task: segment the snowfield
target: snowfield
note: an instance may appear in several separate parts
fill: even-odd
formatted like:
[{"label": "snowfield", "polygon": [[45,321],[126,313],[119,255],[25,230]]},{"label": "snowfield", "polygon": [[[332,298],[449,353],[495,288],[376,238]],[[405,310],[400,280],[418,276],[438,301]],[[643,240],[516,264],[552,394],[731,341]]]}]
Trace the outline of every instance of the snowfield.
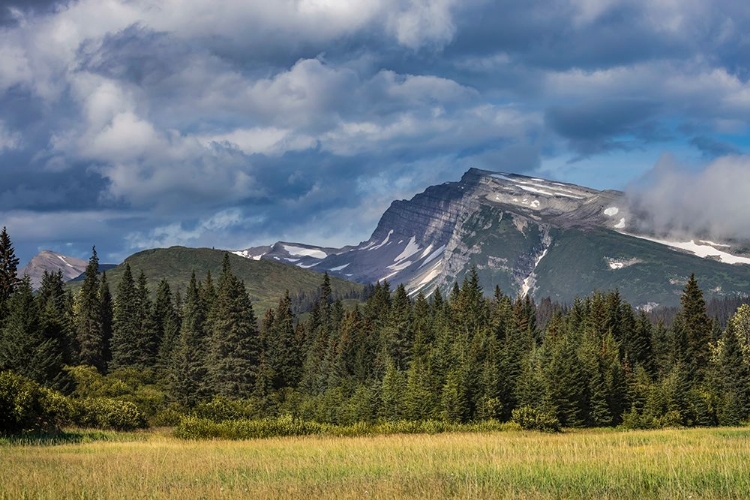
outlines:
[{"label": "snowfield", "polygon": [[299,256],[307,256],[319,259],[325,259],[328,255],[321,250],[298,247],[290,245],[283,245],[283,247],[290,255]]}]

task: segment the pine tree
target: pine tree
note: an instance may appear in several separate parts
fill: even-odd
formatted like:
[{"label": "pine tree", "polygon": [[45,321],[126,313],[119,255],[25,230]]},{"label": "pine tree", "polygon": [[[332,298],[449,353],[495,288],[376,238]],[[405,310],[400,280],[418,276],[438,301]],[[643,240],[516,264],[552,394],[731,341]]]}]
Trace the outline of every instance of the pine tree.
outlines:
[{"label": "pine tree", "polygon": [[81,289],[78,295],[77,308],[77,333],[76,338],[79,351],[78,359],[81,364],[93,366],[102,374],[106,369],[104,326],[99,289],[100,284],[98,274],[99,262],[95,247],[92,250],[92,255],[85,271],[85,278]]},{"label": "pine tree", "polygon": [[178,307],[175,300],[173,300],[170,286],[166,279],[162,279],[158,286],[156,300],[154,305],[152,322],[154,325],[158,345],[157,360],[157,366],[160,376],[166,375],[173,360],[176,347],[179,339],[181,322],[178,312]]},{"label": "pine tree", "polygon": [[260,341],[258,328],[251,303],[244,284],[232,274],[228,254],[225,254],[222,272],[218,282],[217,292],[211,313],[211,328],[207,364],[208,387],[211,393],[220,396],[241,398],[250,396],[255,388],[257,372],[260,359]]},{"label": "pine tree", "polygon": [[406,382],[404,373],[397,369],[395,365],[391,360],[387,360],[386,363],[385,373],[383,377],[380,393],[379,417],[384,420],[390,421],[394,421],[402,419],[404,410],[403,404]]},{"label": "pine tree", "polygon": [[397,288],[392,303],[388,320],[383,330],[383,342],[388,355],[395,365],[398,370],[406,371],[409,365],[414,338],[414,334],[412,327],[411,309],[412,305],[405,288],[401,283]]},{"label": "pine tree", "polygon": [[134,366],[139,357],[136,351],[138,344],[139,329],[138,306],[135,283],[129,263],[125,263],[125,267],[122,278],[118,286],[113,311],[113,329],[111,346],[112,358],[110,365],[110,370]]},{"label": "pine tree", "polygon": [[104,348],[103,352],[105,363],[108,364],[111,359],[111,347],[113,328],[113,300],[107,279],[106,272],[104,272],[100,281],[99,296],[101,310],[102,332]]},{"label": "pine tree", "polygon": [[147,278],[142,269],[138,277],[135,296],[137,317],[136,316],[137,330],[135,349],[136,356],[135,366],[142,368],[152,368],[156,365],[156,361],[158,349],[158,341],[156,327],[154,320],[153,306],[148,288]]},{"label": "pine tree", "polygon": [[707,314],[705,301],[693,273],[684,290],[681,300],[681,307],[680,316],[683,322],[683,327],[685,331],[686,347],[685,357],[689,367],[689,377],[697,381],[702,380],[709,360],[712,325],[711,321]]},{"label": "pine tree", "polygon": [[566,336],[554,347],[547,371],[547,377],[551,402],[556,407],[556,415],[562,426],[580,427],[585,421],[586,391],[587,381],[577,354],[577,346],[572,336]]},{"label": "pine tree", "polygon": [[[73,353],[74,348],[73,337],[74,333],[70,320],[71,314],[69,310],[68,295],[65,291],[62,272],[51,273],[44,271],[40,287],[36,296],[36,303],[39,314],[40,328],[44,338],[52,340],[59,348],[61,359],[61,365],[70,365],[74,364]],[[70,380],[64,373],[59,373],[54,379],[53,387],[68,392]]]},{"label": "pine tree", "polygon": [[722,344],[718,362],[719,382],[721,405],[719,412],[719,424],[735,426],[746,420],[750,414],[750,368],[744,360],[740,343],[731,323],[722,336]]},{"label": "pine tree", "polygon": [[181,324],[180,333],[169,370],[170,374],[168,383],[170,396],[179,403],[187,407],[192,407],[199,401],[205,398],[204,382],[206,377],[205,352],[208,345],[205,332],[206,314],[205,305],[202,300],[200,289],[193,271],[186,293],[183,316]]},{"label": "pine tree", "polygon": [[460,363],[448,370],[442,390],[441,395],[441,415],[442,419],[449,422],[460,423],[468,421],[470,417],[469,396],[466,391],[467,383],[466,377],[467,373],[462,363]]},{"label": "pine tree", "polygon": [[8,314],[0,332],[0,370],[11,370],[18,374],[29,378],[46,386],[54,386],[62,369],[62,350],[57,339],[45,338],[41,328],[38,309],[33,294],[30,280],[27,275],[18,285],[8,301]]},{"label": "pine tree", "polygon": [[15,252],[5,226],[0,233],[0,322],[3,317],[2,308],[3,304],[8,300],[21,281],[17,275],[17,267],[19,263],[19,259],[15,256]]}]

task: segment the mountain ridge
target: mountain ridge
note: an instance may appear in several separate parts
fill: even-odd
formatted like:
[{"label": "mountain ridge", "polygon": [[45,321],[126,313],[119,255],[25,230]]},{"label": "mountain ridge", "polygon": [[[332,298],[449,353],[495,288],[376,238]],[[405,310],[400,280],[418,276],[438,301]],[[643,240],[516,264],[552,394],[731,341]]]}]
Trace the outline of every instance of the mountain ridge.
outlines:
[{"label": "mountain ridge", "polygon": [[[477,267],[482,284],[488,292],[496,285],[510,295],[530,293],[535,298],[548,296],[565,303],[598,289],[620,289],[628,299],[645,307],[657,300],[660,305],[675,305],[682,285],[692,271],[697,271],[711,288],[706,291],[709,296],[750,294],[750,266],[733,264],[750,264],[750,258],[731,253],[727,245],[696,238],[688,242],[659,239],[657,235],[637,234],[636,216],[631,212],[624,192],[613,190],[601,190],[516,174],[470,169],[457,181],[430,186],[409,200],[394,200],[384,213],[369,239],[357,244],[336,249],[300,243],[284,242],[235,252],[247,257],[277,261],[326,272],[363,283],[387,280],[394,284],[403,283],[413,295],[421,291],[429,294],[437,287],[444,289],[461,280],[471,266]],[[559,284],[556,275],[567,275],[566,290]],[[568,266],[555,274],[554,265]],[[585,249],[585,255],[567,255]]]}]

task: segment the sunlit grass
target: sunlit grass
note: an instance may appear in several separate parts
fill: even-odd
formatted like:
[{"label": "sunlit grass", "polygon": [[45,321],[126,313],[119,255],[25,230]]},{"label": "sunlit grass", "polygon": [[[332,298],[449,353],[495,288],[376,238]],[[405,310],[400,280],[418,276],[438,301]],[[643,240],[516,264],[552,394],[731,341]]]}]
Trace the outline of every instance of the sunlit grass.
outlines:
[{"label": "sunlit grass", "polygon": [[0,499],[37,498],[299,498],[750,498],[750,428],[640,431],[587,430],[553,434],[525,432],[479,433],[453,433],[434,435],[397,435],[350,438],[322,437],[296,437],[243,441],[181,441],[162,431],[106,436],[89,436],[88,440],[47,446],[7,443],[0,445]]}]

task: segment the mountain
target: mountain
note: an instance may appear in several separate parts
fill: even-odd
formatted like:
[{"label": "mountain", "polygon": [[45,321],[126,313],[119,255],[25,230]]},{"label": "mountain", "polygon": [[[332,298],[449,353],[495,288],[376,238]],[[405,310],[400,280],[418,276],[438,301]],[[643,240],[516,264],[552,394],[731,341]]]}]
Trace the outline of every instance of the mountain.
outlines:
[{"label": "mountain", "polygon": [[59,269],[62,273],[64,281],[69,281],[81,275],[85,271],[88,261],[67,256],[48,250],[42,250],[40,253],[33,257],[27,265],[18,272],[18,276],[28,275],[31,279],[33,288],[37,289],[41,283],[44,272],[56,273]]},{"label": "mountain", "polygon": [[609,190],[601,191],[575,185],[518,175],[471,169],[458,181],[429,187],[409,200],[395,200],[383,215],[371,237],[360,244],[337,249],[288,242],[236,251],[238,255],[252,259],[271,260],[320,271],[364,283],[386,280],[394,284],[404,283],[413,295],[420,291],[429,293],[438,287],[446,291],[455,281],[461,281],[472,266],[476,266],[482,286],[488,294],[498,285],[504,293],[514,295],[527,293],[538,299],[548,297],[565,303],[596,290],[618,289],[624,299],[648,309],[660,305],[676,305],[688,276],[694,272],[708,297],[750,294],[750,259],[747,246],[695,239],[682,241],[637,232],[639,214],[631,213],[624,192]]},{"label": "mountain", "polygon": [[[147,278],[150,289],[154,291],[161,279],[167,279],[174,294],[179,289],[183,295],[194,270],[198,280],[204,280],[208,271],[212,273],[215,284],[221,272],[225,251],[203,248],[170,247],[143,251],[130,256],[121,264],[106,272],[111,291],[114,295],[125,269],[125,264],[129,264],[135,279],[143,271]],[[255,260],[243,258],[230,254],[231,271],[243,281],[253,302],[256,316],[261,318],[266,309],[276,306],[286,290],[299,301],[316,296],[324,277],[319,272],[311,271],[266,260]],[[331,285],[334,295],[341,298],[360,298],[363,290],[362,285],[332,276]],[[71,282],[69,286],[76,290],[81,286],[81,282]]]}]

